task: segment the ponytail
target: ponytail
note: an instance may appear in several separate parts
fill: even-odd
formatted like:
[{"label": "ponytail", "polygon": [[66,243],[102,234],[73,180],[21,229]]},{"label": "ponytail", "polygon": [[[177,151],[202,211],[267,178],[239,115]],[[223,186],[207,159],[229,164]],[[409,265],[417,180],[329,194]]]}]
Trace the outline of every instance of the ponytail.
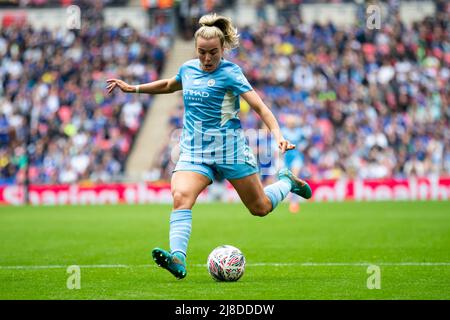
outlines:
[{"label": "ponytail", "polygon": [[216,37],[219,37],[222,47],[226,49],[231,49],[235,48],[239,46],[239,36],[237,33],[237,29],[233,26],[230,18],[219,16],[215,14],[211,14],[205,15],[200,18],[199,23],[201,26],[196,32],[194,36],[196,42],[198,37],[209,39]]}]

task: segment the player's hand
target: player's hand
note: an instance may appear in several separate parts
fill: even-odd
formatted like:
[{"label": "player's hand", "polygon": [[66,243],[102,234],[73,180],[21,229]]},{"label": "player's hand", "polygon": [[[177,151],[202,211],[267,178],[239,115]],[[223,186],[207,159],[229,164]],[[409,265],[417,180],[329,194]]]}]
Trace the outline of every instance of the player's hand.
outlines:
[{"label": "player's hand", "polygon": [[136,87],[132,85],[130,85],[123,81],[119,79],[108,79],[107,82],[108,84],[106,90],[107,88],[107,93],[109,94],[117,87],[122,91],[128,93],[136,92]]},{"label": "player's hand", "polygon": [[287,151],[290,150],[295,149],[295,145],[292,144],[288,141],[283,139],[278,142],[278,146],[281,151],[283,154]]}]

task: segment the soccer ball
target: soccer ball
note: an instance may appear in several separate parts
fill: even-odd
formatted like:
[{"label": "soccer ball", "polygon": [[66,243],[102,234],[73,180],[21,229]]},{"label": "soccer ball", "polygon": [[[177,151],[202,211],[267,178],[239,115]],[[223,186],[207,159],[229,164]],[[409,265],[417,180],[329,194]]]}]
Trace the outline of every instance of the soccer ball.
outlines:
[{"label": "soccer ball", "polygon": [[239,280],[242,276],[244,272],[245,266],[245,258],[241,251],[237,248],[233,246],[229,245],[223,245],[216,248],[212,251],[208,257],[207,261],[207,265],[208,271],[214,280],[219,281],[223,281],[230,282]]}]

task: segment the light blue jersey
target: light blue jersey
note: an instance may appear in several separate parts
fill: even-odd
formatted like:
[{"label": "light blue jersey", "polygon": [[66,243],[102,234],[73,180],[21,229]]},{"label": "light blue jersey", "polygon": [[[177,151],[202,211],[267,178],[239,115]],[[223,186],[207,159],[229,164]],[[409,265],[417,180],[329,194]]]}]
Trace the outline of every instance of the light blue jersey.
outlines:
[{"label": "light blue jersey", "polygon": [[239,96],[253,89],[237,64],[222,59],[217,69],[212,72],[206,72],[201,69],[199,59],[195,59],[182,64],[175,79],[182,84],[185,110],[183,121],[183,131],[181,139],[181,148],[180,161],[197,163],[214,164],[256,163],[253,155],[247,145],[238,115],[240,108]]}]

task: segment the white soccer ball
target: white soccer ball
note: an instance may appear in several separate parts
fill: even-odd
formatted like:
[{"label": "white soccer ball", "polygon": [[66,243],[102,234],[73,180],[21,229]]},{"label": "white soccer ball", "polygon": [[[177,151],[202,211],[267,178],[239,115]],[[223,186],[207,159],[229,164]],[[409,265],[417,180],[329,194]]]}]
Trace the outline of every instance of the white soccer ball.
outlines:
[{"label": "white soccer ball", "polygon": [[214,280],[219,281],[223,281],[230,282],[239,280],[242,276],[244,272],[246,263],[245,258],[241,251],[237,248],[233,246],[229,245],[223,245],[216,248],[212,251],[208,257],[207,261],[207,265],[208,271]]}]

